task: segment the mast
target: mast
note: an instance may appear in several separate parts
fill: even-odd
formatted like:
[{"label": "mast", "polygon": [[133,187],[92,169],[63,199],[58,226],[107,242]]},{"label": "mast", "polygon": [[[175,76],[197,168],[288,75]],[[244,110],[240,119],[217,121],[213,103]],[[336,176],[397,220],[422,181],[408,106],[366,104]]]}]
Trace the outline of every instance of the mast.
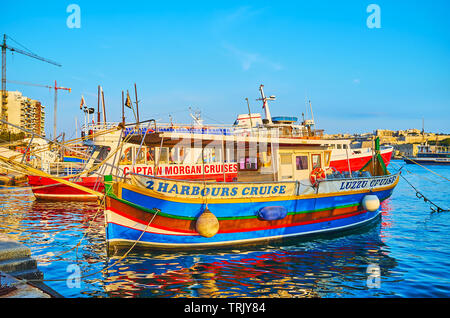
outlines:
[{"label": "mast", "polygon": [[100,85],[98,85],[98,98],[97,113],[97,123],[99,126],[100,122]]},{"label": "mast", "polygon": [[102,101],[102,105],[103,119],[104,125],[106,125],[106,107],[105,103],[104,94],[103,88],[101,88]]},{"label": "mast", "polygon": [[311,100],[309,100],[309,104],[311,113],[311,117],[314,127],[314,133],[315,131],[315,124],[313,112],[311,102]]},{"label": "mast", "polygon": [[272,119],[267,101],[270,100],[274,100],[276,99],[274,95],[272,95],[269,97],[265,97],[265,95],[263,89],[264,85],[262,84],[261,83],[259,90],[260,88],[261,98],[256,100],[258,100],[264,101],[263,102],[263,108],[265,111],[265,116],[268,121],[268,124],[273,124]]},{"label": "mast", "polygon": [[136,111],[137,115],[136,113],[137,121],[137,125],[139,125],[139,115],[138,100],[137,93],[136,82],[134,85],[135,91],[136,107]]},{"label": "mast", "polygon": [[250,123],[250,128],[251,130],[253,126],[252,123],[251,111],[250,109],[249,102],[248,98],[245,98],[246,102],[247,100],[248,111]]},{"label": "mast", "polygon": [[122,89],[122,121],[123,125],[125,125],[125,121],[124,108],[124,92]]},{"label": "mast", "polygon": [[422,143],[426,142],[425,141],[424,130],[424,118],[422,118]]}]

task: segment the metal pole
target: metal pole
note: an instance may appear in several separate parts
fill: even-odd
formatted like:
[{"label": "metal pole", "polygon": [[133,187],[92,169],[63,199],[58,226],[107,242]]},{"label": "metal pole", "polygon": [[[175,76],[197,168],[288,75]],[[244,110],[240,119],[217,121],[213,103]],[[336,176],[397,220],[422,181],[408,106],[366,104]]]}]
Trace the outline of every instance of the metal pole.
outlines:
[{"label": "metal pole", "polygon": [[98,100],[97,115],[97,123],[99,126],[100,122],[100,85],[98,85]]},{"label": "metal pole", "polygon": [[55,84],[54,91],[55,89],[54,98],[54,119],[53,136],[53,137],[56,142],[56,137],[57,137],[56,133],[57,117],[57,84],[55,79]]},{"label": "metal pole", "polygon": [[250,122],[250,127],[251,125],[250,129],[252,130],[253,125],[252,124],[251,112],[250,109],[249,102],[248,98],[245,98],[247,102],[249,116]]},{"label": "metal pole", "polygon": [[134,84],[135,90],[136,106],[137,118],[137,122],[139,126],[139,114],[138,101],[137,92],[136,83]]},{"label": "metal pole", "polygon": [[223,182],[226,182],[225,165],[225,153],[224,140],[224,136],[222,136],[222,144],[221,142],[222,150],[222,164],[223,176],[223,180],[224,178]]},{"label": "metal pole", "polygon": [[349,157],[348,150],[348,146],[350,145],[346,145],[347,148],[346,149],[347,162],[348,164],[349,175],[351,178],[351,169]]},{"label": "metal pole", "polygon": [[124,108],[124,93],[122,90],[122,121],[123,125],[125,125],[125,121]]},{"label": "metal pole", "polygon": [[104,95],[103,89],[101,89],[102,98],[103,118],[104,124],[106,127],[106,109]]},{"label": "metal pole", "polygon": [[[5,33],[3,38],[2,53],[2,69],[1,88],[2,90],[1,95],[2,93],[1,99],[2,103],[1,104],[1,119],[6,120],[7,122],[6,107],[6,93],[7,95],[6,88],[6,35]],[[2,131],[6,131],[7,127],[8,128],[6,124],[2,124],[1,127],[2,127]]]}]

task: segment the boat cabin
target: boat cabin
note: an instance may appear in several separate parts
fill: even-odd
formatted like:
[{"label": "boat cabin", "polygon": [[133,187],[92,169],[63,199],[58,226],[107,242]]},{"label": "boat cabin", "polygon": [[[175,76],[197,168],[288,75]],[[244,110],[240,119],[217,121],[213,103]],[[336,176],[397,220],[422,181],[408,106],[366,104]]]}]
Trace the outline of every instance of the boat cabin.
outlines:
[{"label": "boat cabin", "polygon": [[[135,157],[135,164],[139,164],[139,158],[153,158],[149,161],[153,164],[153,175],[163,165],[172,163],[184,168],[197,165],[202,172],[198,178],[206,180],[248,182],[281,181],[289,181],[308,180],[312,171],[316,169],[326,169],[329,165],[331,153],[327,146],[321,145],[320,141],[312,139],[294,139],[268,135],[264,136],[248,136],[218,135],[191,133],[181,133],[170,131],[164,132],[153,132],[145,135],[137,134],[127,138],[128,142],[136,147],[129,147],[130,155],[124,159],[124,163],[131,163]],[[210,171],[212,162],[215,165],[213,178]],[[145,174],[150,174],[135,169],[133,172]],[[139,157],[136,157],[136,151],[139,152]],[[191,160],[185,160],[190,156]]]}]

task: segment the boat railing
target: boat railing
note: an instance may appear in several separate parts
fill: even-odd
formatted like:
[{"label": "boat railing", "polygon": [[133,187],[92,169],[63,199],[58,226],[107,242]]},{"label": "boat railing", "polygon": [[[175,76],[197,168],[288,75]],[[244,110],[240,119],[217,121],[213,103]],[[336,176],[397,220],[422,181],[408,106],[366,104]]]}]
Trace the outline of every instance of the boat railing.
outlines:
[{"label": "boat railing", "polygon": [[310,131],[305,128],[291,128],[283,126],[269,127],[260,127],[250,128],[231,125],[220,125],[210,124],[201,126],[195,125],[158,123],[155,126],[151,125],[142,125],[138,127],[134,126],[129,126],[125,128],[125,136],[132,135],[143,135],[156,132],[163,132],[185,134],[217,135],[249,137],[274,136],[288,138],[316,138],[318,139],[323,137],[323,130]]},{"label": "boat railing", "polygon": [[[134,124],[129,124],[125,125],[125,136],[132,135],[144,135],[157,132],[162,133],[192,134],[230,136],[245,137],[268,137],[291,138],[322,139],[324,135],[324,130],[311,130],[304,126],[298,125],[291,126],[289,125],[263,126],[255,127],[251,128],[247,127],[241,127],[234,125],[217,124],[197,125],[166,123],[157,123],[153,121],[148,121],[138,125]],[[91,135],[97,132],[112,129],[119,126],[121,122],[109,122],[105,123],[83,125],[82,130],[84,135]]]},{"label": "boat railing", "polygon": [[80,173],[84,170],[85,166],[85,164],[84,163],[76,162],[46,162],[48,163],[42,162],[41,165],[41,170],[53,176],[57,176],[59,177],[71,175]]}]

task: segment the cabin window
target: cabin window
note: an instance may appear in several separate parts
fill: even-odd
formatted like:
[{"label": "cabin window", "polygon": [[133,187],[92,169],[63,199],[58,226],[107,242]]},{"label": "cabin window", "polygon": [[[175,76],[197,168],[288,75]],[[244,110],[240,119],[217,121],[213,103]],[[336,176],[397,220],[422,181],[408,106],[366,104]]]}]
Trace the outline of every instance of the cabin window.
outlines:
[{"label": "cabin window", "polygon": [[96,157],[96,160],[102,161],[106,159],[111,149],[110,147],[104,146],[100,149],[97,159]]},{"label": "cabin window", "polygon": [[260,162],[263,167],[266,167],[271,166],[271,154],[268,152],[260,152],[259,156]]},{"label": "cabin window", "polygon": [[169,149],[167,147],[164,147],[160,148],[159,160],[159,164],[167,164],[169,161]]},{"label": "cabin window", "polygon": [[257,158],[255,157],[244,157],[239,160],[239,169],[242,170],[257,170]]},{"label": "cabin window", "polygon": [[120,164],[124,165],[131,164],[132,160],[132,148],[130,147],[128,148],[127,148],[121,156]]},{"label": "cabin window", "polygon": [[339,144],[337,144],[337,149],[341,149],[343,147]]},{"label": "cabin window", "polygon": [[149,148],[147,148],[146,155],[147,164],[152,163],[153,165],[154,161],[154,156],[155,148],[153,147]]},{"label": "cabin window", "polygon": [[289,165],[293,164],[292,163],[292,159],[291,154],[280,154],[280,164]]},{"label": "cabin window", "polygon": [[[136,164],[143,164],[147,163],[145,161],[145,154],[146,150],[143,146],[139,151],[139,147],[138,149],[136,149],[137,156],[136,160]],[[138,150],[139,152],[138,154]]]},{"label": "cabin window", "polygon": [[312,167],[313,169],[317,168],[320,168],[321,166],[321,155],[319,154],[314,154],[312,155],[311,156]]},{"label": "cabin window", "polygon": [[329,166],[327,165],[329,165],[331,152],[330,151],[326,151],[328,152],[325,152],[324,157],[325,161],[325,165]]},{"label": "cabin window", "polygon": [[306,156],[296,156],[296,169],[299,170],[307,170],[308,168],[308,157]]}]

